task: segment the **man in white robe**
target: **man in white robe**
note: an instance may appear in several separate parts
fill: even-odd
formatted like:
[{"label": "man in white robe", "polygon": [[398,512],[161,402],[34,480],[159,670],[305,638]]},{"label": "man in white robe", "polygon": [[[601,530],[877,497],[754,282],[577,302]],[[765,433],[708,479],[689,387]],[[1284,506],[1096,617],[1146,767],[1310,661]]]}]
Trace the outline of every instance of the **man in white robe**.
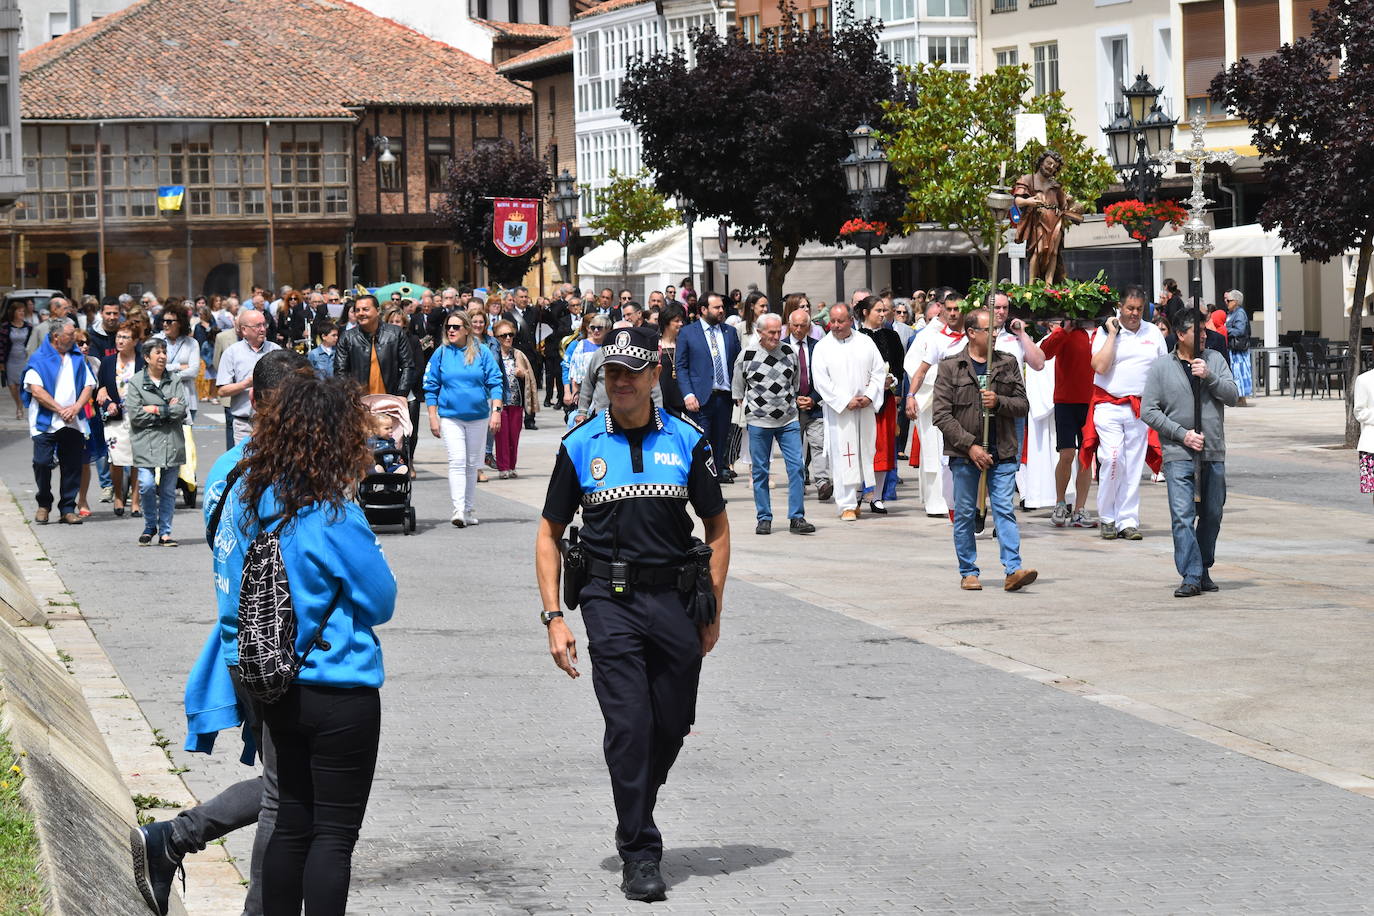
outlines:
[{"label": "man in white robe", "polygon": [[847,305],[837,304],[830,309],[830,331],[815,347],[812,360],[813,388],[823,407],[827,457],[831,471],[835,502],[842,520],[853,521],[859,517],[859,494],[876,483],[873,470],[876,441],[876,419],[887,377],[887,364],[868,336],[854,332],[852,313]]},{"label": "man in white robe", "polygon": [[1045,368],[1038,370],[1028,369],[1025,374],[1025,383],[1029,404],[1026,458],[1017,476],[1017,487],[1026,509],[1053,508],[1057,503],[1055,476],[1055,468],[1058,457],[1055,440],[1054,393],[1054,360],[1048,360]]},{"label": "man in white robe", "polygon": [[915,339],[905,358],[904,368],[910,381],[906,407],[907,416],[916,421],[920,448],[918,477],[925,510],[929,517],[948,516],[952,499],[952,479],[949,475],[947,460],[944,456],[944,438],[932,420],[934,384],[940,360],[961,351],[966,344],[963,328],[963,299],[951,292],[944,303],[942,320],[926,327]]}]

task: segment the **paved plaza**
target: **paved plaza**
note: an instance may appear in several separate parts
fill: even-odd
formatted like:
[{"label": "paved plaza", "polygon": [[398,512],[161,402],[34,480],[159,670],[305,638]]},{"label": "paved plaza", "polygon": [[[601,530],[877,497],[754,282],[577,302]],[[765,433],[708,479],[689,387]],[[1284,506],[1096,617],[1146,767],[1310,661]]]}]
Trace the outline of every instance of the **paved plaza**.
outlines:
[{"label": "paved plaza", "polygon": [[[1272,398],[1229,414],[1231,492],[1219,548],[1218,595],[1177,602],[1162,484],[1144,486],[1144,541],[1103,543],[1091,531],[1051,530],[1043,512],[1022,514],[1025,557],[1042,575],[1024,594],[959,593],[947,525],[922,515],[907,484],[890,517],[841,527],[831,505],[807,504],[817,535],[755,537],[745,463],[728,491],[736,554],[719,647],[705,663],[697,722],[659,804],[670,898],[657,911],[711,913],[1175,913],[1372,912],[1374,692],[1365,657],[1374,635],[1368,580],[1371,504],[1358,494],[1352,453],[1325,449],[1339,426],[1339,404]],[[481,485],[477,529],[450,528],[442,446],[426,436],[418,452],[418,536],[380,535],[401,587],[395,620],[379,630],[386,656],[382,744],[368,818],[354,860],[355,913],[607,913],[643,911],[619,897],[609,785],[600,751],[600,717],[588,678],[570,682],[547,658],[532,567],[533,530],[559,430],[550,410],[522,441],[522,479]],[[200,798],[248,774],[228,733],[211,758],[181,753],[183,680],[213,620],[208,557],[197,512],[177,513],[178,550],[136,547],[140,524],[101,507],[84,526],[34,528],[43,547],[151,724],[173,738],[173,757]],[[11,420],[0,443],[0,475],[31,516],[30,443]],[[222,448],[222,428],[204,416],[197,433],[203,472]],[[228,841],[246,871],[250,830]],[[995,543],[979,542],[987,576],[995,570]],[[221,902],[191,912],[234,912]]]}]

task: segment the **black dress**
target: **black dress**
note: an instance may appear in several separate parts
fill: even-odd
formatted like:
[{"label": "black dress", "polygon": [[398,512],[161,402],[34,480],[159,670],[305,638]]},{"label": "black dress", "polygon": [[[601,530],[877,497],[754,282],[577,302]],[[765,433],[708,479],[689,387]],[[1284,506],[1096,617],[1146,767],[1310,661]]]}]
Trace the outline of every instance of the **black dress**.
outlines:
[{"label": "black dress", "polygon": [[667,347],[659,347],[661,371],[659,385],[663,408],[677,416],[681,416],[685,410],[684,398],[677,378],[676,361],[676,345]]}]

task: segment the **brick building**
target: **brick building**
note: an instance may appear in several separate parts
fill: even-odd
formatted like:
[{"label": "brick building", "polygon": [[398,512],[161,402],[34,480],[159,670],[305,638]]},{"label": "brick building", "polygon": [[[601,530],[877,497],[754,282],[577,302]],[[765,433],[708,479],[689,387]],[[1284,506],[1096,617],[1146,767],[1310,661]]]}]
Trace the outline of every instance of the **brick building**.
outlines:
[{"label": "brick building", "polygon": [[[108,292],[147,286],[162,295],[236,290],[257,283],[348,283],[350,262],[357,281],[372,284],[405,277],[416,282],[480,280],[473,258],[453,244],[434,216],[448,159],[476,145],[529,132],[531,92],[497,74],[492,65],[349,3],[330,0],[144,0],[29,51],[21,57],[26,193],[9,219],[10,245],[0,247],[0,274],[17,282],[90,292]],[[158,186],[185,186],[182,210],[160,214],[155,200]]]}]

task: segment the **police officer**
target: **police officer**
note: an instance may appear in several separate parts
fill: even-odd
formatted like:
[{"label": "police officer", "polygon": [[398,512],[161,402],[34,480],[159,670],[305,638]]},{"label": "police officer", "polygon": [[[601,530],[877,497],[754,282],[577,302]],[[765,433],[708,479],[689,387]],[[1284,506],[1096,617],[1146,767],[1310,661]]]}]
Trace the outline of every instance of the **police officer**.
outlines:
[{"label": "police officer", "polygon": [[[573,678],[579,677],[576,640],[559,609],[560,549],[572,555],[564,572],[564,601],[580,604],[588,637],[594,688],[606,723],[604,745],[618,820],[616,843],[623,862],[622,889],[629,900],[655,901],[667,898],[660,870],[662,838],[652,816],[657,796],[693,722],[701,662],[719,637],[721,599],[729,560],[728,521],[709,442],[699,428],[654,406],[650,397],[659,375],[656,341],[643,328],[621,328],[605,346],[604,377],[610,407],[565,434],[550,481],[536,542],[536,563],[549,648],[555,664]],[[583,516],[579,544],[559,540],[580,508]],[[694,540],[689,506],[703,521],[706,544]]]}]

